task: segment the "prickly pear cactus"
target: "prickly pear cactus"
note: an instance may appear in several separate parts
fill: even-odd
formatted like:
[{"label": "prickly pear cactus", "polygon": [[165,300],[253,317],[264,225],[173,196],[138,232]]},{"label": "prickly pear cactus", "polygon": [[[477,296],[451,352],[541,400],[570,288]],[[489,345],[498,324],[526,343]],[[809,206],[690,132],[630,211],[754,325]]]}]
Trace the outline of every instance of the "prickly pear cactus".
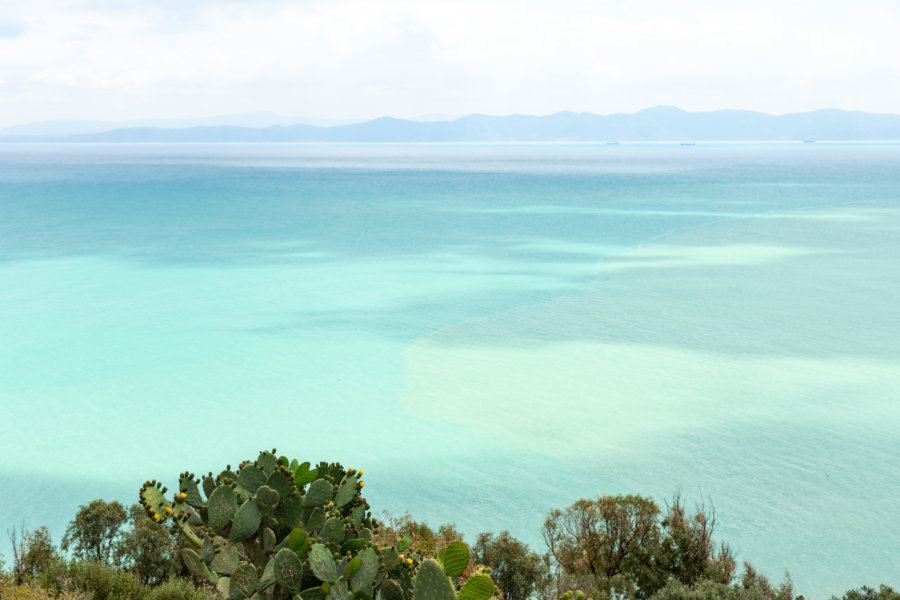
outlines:
[{"label": "prickly pear cactus", "polygon": [[377,547],[372,541],[379,524],[371,517],[370,506],[361,496],[363,472],[324,462],[312,468],[310,463],[279,457],[273,452],[261,452],[255,461],[246,461],[233,470],[230,465],[215,477],[212,472],[200,478],[186,471],[179,478],[178,491],[167,497],[168,490],[156,481],[147,481],[140,490],[141,503],[150,516],[158,522],[174,519],[190,545],[181,553],[185,565],[195,577],[215,585],[222,597],[231,600],[440,600],[487,600],[497,591],[489,577],[476,574],[459,587],[459,577],[469,564],[469,549],[459,541],[442,550],[437,562],[401,554],[409,548],[409,538],[402,539],[396,547]]},{"label": "prickly pear cactus", "polygon": [[[180,474],[178,490],[171,494],[157,481],[146,482],[140,492],[141,505],[156,522],[175,520],[191,547],[185,548],[182,555],[184,563],[195,577],[216,585],[222,594],[230,600],[244,600],[258,594],[262,599],[279,600],[301,593],[305,599],[335,597],[322,590],[323,583],[338,590],[346,590],[349,598],[358,592],[373,596],[378,586],[389,580],[380,552],[371,542],[377,523],[371,517],[368,504],[361,495],[363,472],[324,462],[316,466],[277,456],[275,450],[261,453],[255,461],[246,461],[233,470],[230,465],[218,475],[209,474],[200,478],[189,472]],[[332,567],[322,570],[320,562]]]}]

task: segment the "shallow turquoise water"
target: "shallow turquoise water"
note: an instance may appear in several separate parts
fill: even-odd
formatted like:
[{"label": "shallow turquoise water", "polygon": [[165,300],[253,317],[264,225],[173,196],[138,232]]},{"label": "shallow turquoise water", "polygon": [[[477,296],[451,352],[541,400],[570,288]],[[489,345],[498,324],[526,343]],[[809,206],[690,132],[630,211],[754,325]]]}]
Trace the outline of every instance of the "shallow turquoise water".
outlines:
[{"label": "shallow turquoise water", "polygon": [[821,597],[863,584],[900,584],[900,441],[900,317],[899,312],[900,144],[650,145],[184,145],[0,146],[0,404],[6,426],[0,434],[0,523],[49,524],[57,541],[77,506],[99,496],[132,502],[145,478],[174,482],[179,472],[215,470],[271,447],[291,456],[341,461],[367,470],[367,496],[375,509],[405,510],[434,523],[454,520],[466,534],[507,528],[541,550],[540,528],[545,512],[591,494],[642,493],[664,501],[676,489],[716,505],[722,539],[776,580],[786,568],[806,597]]}]

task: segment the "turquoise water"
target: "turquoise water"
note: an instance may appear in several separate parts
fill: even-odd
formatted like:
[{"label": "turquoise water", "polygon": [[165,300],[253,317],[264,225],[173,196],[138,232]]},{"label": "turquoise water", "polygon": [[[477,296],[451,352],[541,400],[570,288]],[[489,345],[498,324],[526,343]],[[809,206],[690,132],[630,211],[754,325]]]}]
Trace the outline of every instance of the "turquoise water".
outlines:
[{"label": "turquoise water", "polygon": [[0,524],[48,524],[57,541],[78,506],[98,496],[132,503],[144,479],[175,482],[179,472],[216,470],[273,447],[290,456],[341,461],[367,470],[367,496],[375,510],[408,511],[435,524],[453,520],[472,540],[479,531],[508,529],[541,551],[540,528],[547,511],[596,494],[642,493],[664,503],[674,490],[716,506],[719,538],[776,580],[788,569],[800,592],[817,599],[863,584],[900,584],[900,312],[900,144],[566,145],[5,145],[0,154]]}]

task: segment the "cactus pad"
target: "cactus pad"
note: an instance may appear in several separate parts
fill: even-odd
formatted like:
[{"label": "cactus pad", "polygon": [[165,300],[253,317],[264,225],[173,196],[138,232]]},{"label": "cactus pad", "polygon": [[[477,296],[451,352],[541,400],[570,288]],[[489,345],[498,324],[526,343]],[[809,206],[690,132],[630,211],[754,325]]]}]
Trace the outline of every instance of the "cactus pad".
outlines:
[{"label": "cactus pad", "polygon": [[345,536],[345,529],[343,523],[339,517],[332,517],[327,519],[319,535],[325,543],[341,544]]},{"label": "cactus pad", "polygon": [[298,556],[302,557],[306,556],[308,549],[308,537],[306,533],[303,529],[297,528],[290,532],[288,539],[288,545],[291,550],[298,554]]},{"label": "cactus pad", "polygon": [[327,502],[332,499],[333,487],[331,483],[323,479],[317,479],[311,483],[307,492],[304,498],[304,506],[318,507],[323,505]]},{"label": "cactus pad", "polygon": [[309,551],[309,561],[312,572],[318,579],[324,582],[333,583],[338,580],[336,564],[330,551],[322,544],[314,544]]},{"label": "cactus pad", "polygon": [[399,584],[394,581],[395,580],[387,579],[381,586],[380,591],[382,600],[404,600],[403,592]]},{"label": "cactus pad", "polygon": [[455,541],[448,546],[440,550],[437,556],[438,560],[442,563],[445,573],[449,576],[458,576],[462,574],[468,566],[470,559],[470,554],[468,546],[463,542],[459,541]]},{"label": "cactus pad", "polygon": [[354,475],[346,475],[340,484],[334,499],[335,505],[336,507],[340,508],[348,504],[355,497],[357,490],[357,477]]},{"label": "cactus pad", "polygon": [[230,534],[230,540],[233,542],[239,542],[245,540],[255,533],[261,523],[262,516],[258,507],[255,499],[251,499],[240,506],[235,515]]},{"label": "cactus pad", "polygon": [[302,563],[295,553],[291,549],[283,548],[278,552],[273,560],[274,564],[274,572],[275,578],[279,585],[288,591],[293,594],[299,593],[302,587],[303,567]]},{"label": "cactus pad", "polygon": [[231,575],[234,570],[243,559],[241,552],[237,546],[228,542],[222,538],[216,537],[213,541],[215,556],[210,564],[210,568],[216,573],[223,575]]},{"label": "cactus pad", "polygon": [[318,476],[318,469],[310,469],[310,462],[305,462],[291,468],[294,475],[295,482],[298,487],[302,487],[314,481]]},{"label": "cactus pad", "polygon": [[238,474],[238,482],[247,490],[251,492],[256,492],[259,487],[265,484],[267,477],[263,470],[254,464],[245,464],[240,470]]},{"label": "cactus pad", "polygon": [[224,485],[216,487],[209,497],[208,503],[208,523],[211,528],[217,532],[221,533],[225,527],[231,524],[237,511],[237,500],[233,490],[230,486]]},{"label": "cactus pad", "polygon": [[458,597],[459,600],[487,600],[493,596],[497,590],[492,580],[486,575],[477,574],[471,577],[467,580],[460,590]]},{"label": "cactus pad", "polygon": [[264,484],[278,492],[281,499],[287,498],[290,493],[293,483],[283,469],[279,468],[270,474]]},{"label": "cactus pad", "polygon": [[216,577],[211,573],[206,563],[197,552],[190,548],[184,548],[182,551],[182,558],[185,565],[192,574],[199,579],[212,583],[216,582]]},{"label": "cactus pad", "polygon": [[420,566],[415,580],[414,589],[414,596],[416,600],[456,600],[456,595],[451,582],[439,564],[432,560],[426,559]]},{"label": "cactus pad", "polygon": [[321,507],[317,507],[311,514],[307,521],[306,528],[308,532],[316,534],[321,530],[325,523],[325,512]]},{"label": "cactus pad", "polygon": [[245,600],[253,595],[257,589],[258,579],[257,569],[252,564],[245,562],[241,562],[237,567],[231,576],[230,580],[229,595],[230,600]]},{"label": "cactus pad", "polygon": [[256,492],[256,498],[257,504],[262,515],[268,515],[273,513],[279,504],[280,496],[277,491],[266,485],[261,485]]},{"label": "cactus pad", "polygon": [[379,566],[378,555],[370,546],[361,551],[354,560],[360,560],[360,567],[350,579],[350,587],[355,592],[367,588],[371,586],[377,574]]}]

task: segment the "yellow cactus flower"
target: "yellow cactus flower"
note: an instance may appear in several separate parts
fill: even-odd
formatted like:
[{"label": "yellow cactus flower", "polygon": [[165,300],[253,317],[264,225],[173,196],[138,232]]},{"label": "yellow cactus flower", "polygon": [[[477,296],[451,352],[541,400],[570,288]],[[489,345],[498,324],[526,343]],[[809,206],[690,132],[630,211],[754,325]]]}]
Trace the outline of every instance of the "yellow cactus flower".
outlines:
[{"label": "yellow cactus flower", "polygon": [[165,508],[167,514],[171,514],[172,512],[172,508],[167,506],[166,509]]},{"label": "yellow cactus flower", "polygon": [[413,564],[413,559],[411,558],[407,558],[407,563],[412,564]]},{"label": "yellow cactus flower", "polygon": [[365,486],[365,482],[361,481],[360,480],[359,485],[360,487],[364,487]]},{"label": "yellow cactus flower", "polygon": [[154,519],[155,520],[159,520],[160,516],[158,513],[154,513],[153,517]]},{"label": "yellow cactus flower", "polygon": [[365,471],[361,469],[358,472],[358,473],[360,476],[364,475]]},{"label": "yellow cactus flower", "polygon": [[182,498],[186,498],[187,496],[188,495],[184,492],[183,492],[180,494]]}]

